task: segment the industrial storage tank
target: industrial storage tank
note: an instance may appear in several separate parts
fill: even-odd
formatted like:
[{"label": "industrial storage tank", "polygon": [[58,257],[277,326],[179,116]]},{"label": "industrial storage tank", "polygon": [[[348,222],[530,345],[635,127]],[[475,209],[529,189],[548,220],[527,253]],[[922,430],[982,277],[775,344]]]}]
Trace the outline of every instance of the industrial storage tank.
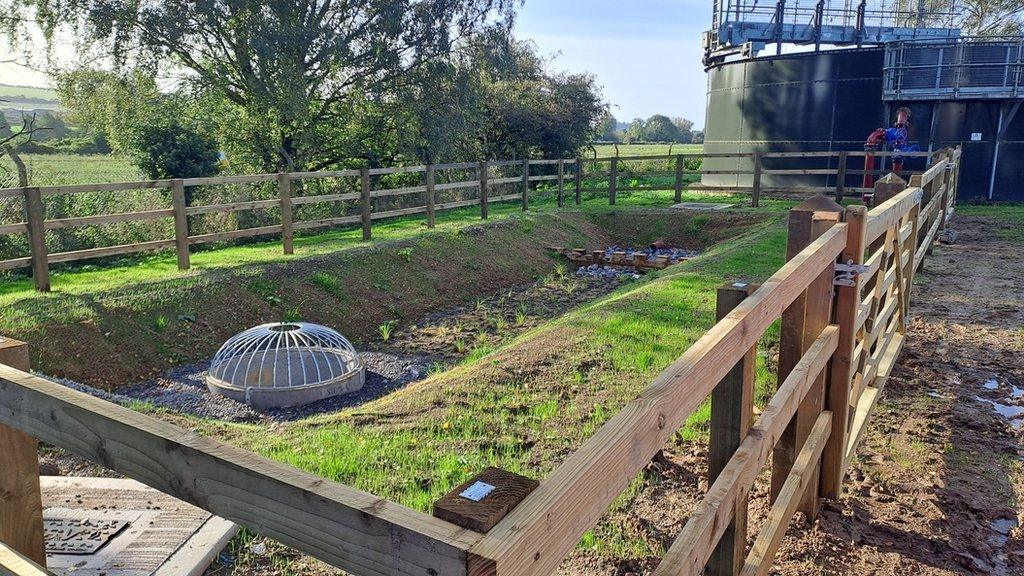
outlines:
[{"label": "industrial storage tank", "polygon": [[[704,35],[708,78],[705,150],[709,153],[864,151],[867,137],[878,128],[891,126],[898,108],[910,108],[909,144],[926,152],[959,145],[963,150],[959,199],[1024,200],[1024,191],[1016,184],[1024,174],[1024,118],[1016,113],[1024,97],[1024,41],[1021,37],[962,38],[956,5],[939,2],[907,11],[901,4],[825,1],[811,7],[781,3],[772,8],[752,0],[730,0],[716,4],[712,29]],[[763,174],[763,187],[835,186],[835,176]],[[836,168],[837,158],[768,158],[765,169],[810,168]],[[709,187],[750,187],[753,175],[704,174],[703,183]],[[754,171],[749,159],[706,159],[706,169],[714,171]],[[860,186],[863,157],[849,157],[847,187]],[[925,167],[926,158],[907,158],[905,171],[919,171]],[[786,54],[783,45],[815,45],[812,51]],[[758,56],[770,44],[775,46],[775,55]]]}]

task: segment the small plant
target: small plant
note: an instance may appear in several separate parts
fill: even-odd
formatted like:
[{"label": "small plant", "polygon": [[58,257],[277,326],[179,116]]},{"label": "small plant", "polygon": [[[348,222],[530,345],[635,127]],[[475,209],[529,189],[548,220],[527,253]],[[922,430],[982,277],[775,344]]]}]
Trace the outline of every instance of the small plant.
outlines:
[{"label": "small plant", "polygon": [[463,338],[460,337],[455,339],[453,345],[457,353],[461,354],[465,354],[468,349],[467,344]]},{"label": "small plant", "polygon": [[168,324],[168,320],[166,316],[160,315],[155,319],[154,327],[157,332],[164,332],[166,329]]},{"label": "small plant", "polygon": [[282,316],[282,323],[292,323],[301,321],[301,315],[300,311],[298,307],[285,310]]},{"label": "small plant", "polygon": [[342,292],[342,288],[338,279],[324,272],[317,272],[310,278],[313,283],[329,293],[340,296]]},{"label": "small plant", "polygon": [[475,305],[475,310],[478,312],[485,311],[486,307],[484,300],[481,298],[477,298]]},{"label": "small plant", "polygon": [[518,327],[522,327],[526,323],[527,317],[524,305],[520,305],[516,313],[515,318],[515,325]]},{"label": "small plant", "polygon": [[398,255],[402,258],[407,262],[411,262],[411,259],[413,251],[413,247],[407,247],[398,251]]},{"label": "small plant", "polygon": [[378,326],[378,332],[383,342],[388,342],[393,333],[394,328],[398,322],[395,320],[391,320]]},{"label": "small plant", "polygon": [[500,333],[504,331],[508,327],[508,323],[504,316],[499,315],[493,319],[493,323],[496,331]]},{"label": "small plant", "polygon": [[566,265],[560,262],[556,264],[554,271],[555,276],[559,278],[564,278],[568,271]]}]

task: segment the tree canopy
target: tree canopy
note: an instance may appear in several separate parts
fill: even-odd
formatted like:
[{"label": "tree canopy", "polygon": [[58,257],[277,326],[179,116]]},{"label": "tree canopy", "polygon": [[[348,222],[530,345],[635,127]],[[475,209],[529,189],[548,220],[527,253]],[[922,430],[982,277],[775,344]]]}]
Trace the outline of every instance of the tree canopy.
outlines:
[{"label": "tree canopy", "polygon": [[[270,0],[165,0],[141,3],[109,0],[0,0],[0,14],[12,19],[36,21],[51,43],[65,28],[117,64],[115,73],[86,69],[61,75],[60,97],[75,119],[92,132],[103,134],[118,152],[139,141],[132,136],[147,126],[166,125],[168,118],[216,138],[231,163],[262,170],[319,169],[346,164],[378,165],[413,158],[428,161],[472,157],[570,154],[593,139],[606,108],[593,76],[554,72],[532,44],[514,39],[510,33],[518,0],[301,0],[287,3]],[[8,25],[8,35],[16,39],[27,27]]]}]

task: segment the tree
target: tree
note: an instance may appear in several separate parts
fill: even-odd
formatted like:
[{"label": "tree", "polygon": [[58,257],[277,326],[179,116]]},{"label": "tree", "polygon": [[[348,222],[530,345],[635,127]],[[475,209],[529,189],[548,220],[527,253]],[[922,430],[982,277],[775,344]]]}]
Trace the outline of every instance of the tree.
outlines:
[{"label": "tree", "polygon": [[158,123],[163,119],[180,115],[181,107],[173,94],[165,94],[159,90],[153,77],[138,70],[122,75],[103,71],[84,68],[56,75],[57,94],[71,121],[88,134],[103,137],[115,153],[132,155],[137,130],[147,125]]},{"label": "tree", "polygon": [[968,34],[988,36],[1001,35],[1018,35],[1024,32],[1024,26],[1021,15],[1024,14],[1024,0],[966,0],[957,7],[964,18],[963,28]]},{"label": "tree", "polygon": [[38,115],[34,112],[19,112],[19,120],[11,122],[5,114],[0,114],[0,153],[9,157],[14,164],[17,172],[18,186],[25,187],[29,185],[27,168],[19,153],[19,149],[32,143],[38,135],[50,129],[39,122]]},{"label": "tree", "polygon": [[598,130],[598,140],[610,142],[614,142],[619,140],[618,131],[618,121],[610,112],[606,112],[599,121]]},{"label": "tree", "polygon": [[[349,157],[352,143],[331,137],[335,129],[343,129],[353,109],[363,103],[371,103],[416,77],[417,69],[450,53],[455,43],[487,26],[511,27],[514,0],[379,0],[355,3],[349,0],[299,0],[288,2],[269,0],[164,0],[148,2],[125,2],[110,0],[0,0],[0,14],[20,21],[35,20],[50,43],[61,28],[69,27],[82,31],[82,40],[100,47],[122,65],[155,71],[173,63],[194,86],[194,92],[220,97],[233,120],[247,124],[236,128],[247,137],[235,144],[248,147],[252,158],[259,159],[262,169],[293,168],[316,169],[337,163]],[[7,28],[12,35],[31,34],[24,25]]]},{"label": "tree", "polygon": [[679,139],[679,130],[669,117],[658,114],[650,117],[644,124],[645,137],[647,141],[656,142],[677,142]]},{"label": "tree", "polygon": [[142,127],[135,134],[134,154],[133,159],[136,165],[152,179],[191,178],[212,176],[217,173],[220,153],[216,141],[209,137],[176,121]]},{"label": "tree", "polygon": [[697,144],[704,144],[704,131],[700,130],[693,131],[692,143]]},{"label": "tree", "polygon": [[627,125],[625,132],[627,143],[641,142],[647,140],[646,127],[645,121],[640,118],[636,118]]},{"label": "tree", "polygon": [[680,117],[675,117],[671,120],[677,128],[679,136],[677,141],[681,143],[693,143],[693,121]]}]

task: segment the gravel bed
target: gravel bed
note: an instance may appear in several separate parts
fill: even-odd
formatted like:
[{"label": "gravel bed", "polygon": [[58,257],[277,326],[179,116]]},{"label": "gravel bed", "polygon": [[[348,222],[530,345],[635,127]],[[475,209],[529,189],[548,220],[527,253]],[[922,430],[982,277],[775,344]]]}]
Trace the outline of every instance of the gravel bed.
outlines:
[{"label": "gravel bed", "polygon": [[122,388],[116,393],[110,393],[67,379],[46,377],[53,381],[73,389],[122,405],[144,402],[160,408],[201,417],[234,422],[291,421],[322,413],[332,412],[366,403],[426,377],[433,359],[425,356],[400,355],[380,352],[359,353],[366,366],[366,384],[358,391],[303,406],[265,411],[258,411],[244,404],[210,392],[204,380],[208,362],[180,366],[172,369],[159,378]]}]

